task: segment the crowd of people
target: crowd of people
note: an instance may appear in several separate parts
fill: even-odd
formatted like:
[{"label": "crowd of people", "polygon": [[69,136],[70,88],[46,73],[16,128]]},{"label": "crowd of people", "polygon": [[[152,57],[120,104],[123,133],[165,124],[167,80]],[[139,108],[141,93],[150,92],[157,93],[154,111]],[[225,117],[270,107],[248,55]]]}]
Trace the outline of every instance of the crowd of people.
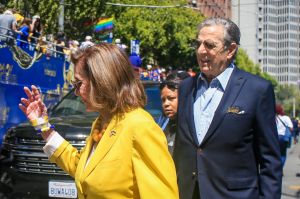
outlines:
[{"label": "crowd of people", "polygon": [[[19,14],[15,11],[11,10],[6,10],[0,17],[0,41],[9,43],[15,42],[17,46],[22,47],[20,48],[39,51],[49,56],[53,56],[70,60],[71,54],[74,53],[79,49],[85,49],[94,45],[93,38],[88,34],[81,43],[76,40],[68,40],[63,32],[58,32],[55,34],[49,34],[47,35],[43,34],[43,27],[41,21],[40,15],[35,15],[31,18],[26,18]],[[171,67],[165,68],[158,66],[147,64],[146,67],[142,67],[142,59],[137,53],[133,52],[129,55],[130,62],[135,71],[139,73],[141,80],[145,80],[160,81],[164,80],[169,73],[173,71]],[[188,68],[188,72],[191,76],[195,76],[195,73],[192,68]]]},{"label": "crowd of people", "polygon": [[87,110],[100,113],[92,125],[85,148],[79,151],[61,136],[49,122],[47,110],[36,87],[24,88],[27,97],[21,99],[19,106],[35,129],[40,132],[46,143],[44,150],[50,160],[58,165],[75,179],[79,198],[140,198],[197,199],[216,198],[220,199],[237,198],[251,199],[256,198],[277,199],[281,198],[281,188],[286,147],[281,140],[285,126],[292,128],[293,124],[276,105],[273,86],[269,81],[239,69],[234,60],[240,43],[240,31],[238,26],[229,19],[219,18],[210,18],[203,21],[198,27],[196,54],[200,72],[197,76],[192,71],[171,73],[159,76],[159,69],[148,66],[145,75],[162,82],[160,87],[163,113],[157,125],[151,116],[143,110],[146,99],[140,78],[136,78],[135,69],[140,70],[138,66],[132,67],[128,55],[116,45],[103,43],[78,50],[70,56],[75,66],[75,80],[73,84],[76,93],[82,100]]},{"label": "crowd of people", "polygon": [[18,42],[16,42],[18,46],[25,48],[27,48],[30,46],[28,44],[36,45],[38,42],[38,40],[42,33],[42,26],[40,16],[36,15],[31,18],[27,18],[22,16],[12,9],[9,9],[5,11],[0,16],[0,41],[3,42],[7,42],[9,43],[14,42],[15,37],[17,41]]},{"label": "crowd of people", "polygon": [[35,15],[31,18],[24,17],[12,9],[8,9],[0,15],[0,42],[12,45],[12,44],[16,43],[16,45],[24,49],[27,49],[39,51],[50,56],[65,58],[70,58],[70,54],[75,52],[78,48],[85,48],[90,46],[94,44],[91,36],[86,36],[85,40],[81,44],[76,40],[67,40],[65,33],[60,31],[54,34],[50,34],[46,35],[43,32],[43,26],[42,21],[39,15]]}]

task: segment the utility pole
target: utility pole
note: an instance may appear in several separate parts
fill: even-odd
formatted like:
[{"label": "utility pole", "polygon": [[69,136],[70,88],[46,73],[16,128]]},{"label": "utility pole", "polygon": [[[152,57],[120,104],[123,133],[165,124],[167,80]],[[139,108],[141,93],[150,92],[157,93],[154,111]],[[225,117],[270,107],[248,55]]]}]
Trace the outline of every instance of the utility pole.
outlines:
[{"label": "utility pole", "polygon": [[238,0],[238,27],[240,27],[240,0]]},{"label": "utility pole", "polygon": [[60,1],[59,5],[60,3],[59,10],[60,10],[59,14],[59,18],[58,22],[59,26],[59,31],[65,32],[64,31],[64,0],[60,0]]}]

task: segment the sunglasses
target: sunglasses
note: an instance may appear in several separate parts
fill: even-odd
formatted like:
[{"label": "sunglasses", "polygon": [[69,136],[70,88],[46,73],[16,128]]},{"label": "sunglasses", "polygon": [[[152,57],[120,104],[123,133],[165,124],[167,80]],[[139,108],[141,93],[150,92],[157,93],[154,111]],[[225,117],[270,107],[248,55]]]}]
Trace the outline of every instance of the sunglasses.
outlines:
[{"label": "sunglasses", "polygon": [[198,49],[203,43],[204,48],[207,50],[212,50],[216,48],[218,46],[217,43],[211,40],[207,40],[203,41],[195,40],[193,45],[195,49]]},{"label": "sunglasses", "polygon": [[166,88],[173,89],[178,89],[178,85],[179,87],[178,83],[170,81],[164,81],[160,83],[160,87],[161,91],[166,85],[168,87]]},{"label": "sunglasses", "polygon": [[77,80],[75,81],[71,80],[71,83],[75,90],[79,89],[82,84],[82,81],[81,80]]}]

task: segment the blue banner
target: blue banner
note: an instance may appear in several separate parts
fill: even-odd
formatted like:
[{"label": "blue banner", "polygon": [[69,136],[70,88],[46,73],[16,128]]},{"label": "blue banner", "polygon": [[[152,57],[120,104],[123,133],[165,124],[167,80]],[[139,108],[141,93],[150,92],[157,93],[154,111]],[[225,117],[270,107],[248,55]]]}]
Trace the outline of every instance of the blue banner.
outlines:
[{"label": "blue banner", "polygon": [[71,85],[70,82],[73,74],[73,70],[70,64],[65,59],[65,55],[57,56],[50,56],[49,54],[43,53],[38,49],[29,50],[29,48],[24,49],[17,46],[14,44],[12,45],[0,44],[0,146],[1,144],[3,135],[7,129],[26,120],[25,116],[18,107],[21,97],[25,97],[24,86],[30,87],[32,85],[37,85],[42,93],[42,97],[45,103],[49,107],[54,106],[61,98],[64,93],[71,89]]}]

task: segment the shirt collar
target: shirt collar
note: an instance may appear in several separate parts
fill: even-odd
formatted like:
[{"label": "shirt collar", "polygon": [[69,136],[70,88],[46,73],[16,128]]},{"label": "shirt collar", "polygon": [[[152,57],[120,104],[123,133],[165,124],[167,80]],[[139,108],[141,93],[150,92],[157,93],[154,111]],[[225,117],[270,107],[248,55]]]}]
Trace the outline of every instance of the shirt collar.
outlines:
[{"label": "shirt collar", "polygon": [[[211,81],[217,80],[220,84],[222,89],[225,90],[226,87],[228,83],[230,77],[234,68],[235,68],[235,65],[232,61],[229,66],[220,74]],[[198,87],[201,80],[207,83],[207,82],[203,74],[204,73],[200,73],[200,74],[197,81],[197,87]]]}]

